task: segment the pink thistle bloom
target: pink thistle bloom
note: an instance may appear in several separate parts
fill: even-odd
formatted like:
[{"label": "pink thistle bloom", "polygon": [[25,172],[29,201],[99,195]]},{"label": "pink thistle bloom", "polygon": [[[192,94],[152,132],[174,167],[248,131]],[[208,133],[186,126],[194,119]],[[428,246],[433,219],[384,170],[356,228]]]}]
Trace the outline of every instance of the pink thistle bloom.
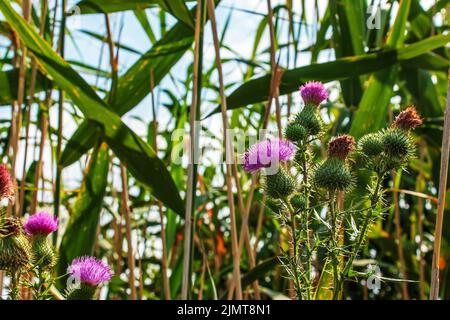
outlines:
[{"label": "pink thistle bloom", "polygon": [[83,256],[73,260],[71,264],[68,268],[68,273],[70,274],[82,283],[87,284],[93,286],[97,286],[102,283],[106,282],[110,280],[112,276],[112,272],[109,266],[101,260],[95,258],[91,256]]},{"label": "pink thistle bloom", "polygon": [[313,81],[309,82],[300,87],[300,93],[305,104],[313,104],[317,106],[319,106],[322,102],[328,98],[328,93],[324,86],[321,82]]},{"label": "pink thistle bloom", "polygon": [[30,216],[24,225],[25,232],[30,236],[41,235],[47,235],[57,230],[58,228],[58,219],[49,214],[45,212],[39,212]]},{"label": "pink thistle bloom", "polygon": [[0,200],[5,199],[12,200],[14,199],[15,189],[15,185],[12,179],[9,171],[4,164],[0,164]]},{"label": "pink thistle bloom", "polygon": [[250,172],[254,172],[264,168],[270,167],[272,163],[277,162],[289,161],[293,156],[295,151],[295,147],[293,143],[287,140],[281,140],[277,138],[272,140],[265,140],[258,143],[254,145],[246,152],[244,154],[242,158],[242,165],[245,171]]}]

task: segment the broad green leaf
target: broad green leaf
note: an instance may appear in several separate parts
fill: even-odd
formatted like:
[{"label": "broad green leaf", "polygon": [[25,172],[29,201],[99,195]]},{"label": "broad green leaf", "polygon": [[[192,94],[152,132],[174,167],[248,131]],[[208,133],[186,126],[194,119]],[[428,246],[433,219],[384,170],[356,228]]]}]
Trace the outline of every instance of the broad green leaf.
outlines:
[{"label": "broad green leaf", "polygon": [[149,21],[148,20],[146,13],[144,10],[134,10],[134,14],[141,25],[143,29],[147,35],[152,45],[156,42],[156,38],[152,28]]},{"label": "broad green leaf", "polygon": [[68,94],[83,113],[86,118],[96,125],[91,128],[91,132],[96,132],[109,145],[116,155],[125,165],[131,174],[137,179],[149,187],[152,193],[168,207],[172,209],[180,215],[184,215],[184,206],[174,182],[164,163],[159,159],[151,147],[147,144],[128,127],[123,123],[118,115],[111,111],[109,107],[77,73],[71,68],[69,64],[60,57],[12,8],[8,0],[0,2],[0,8],[8,22],[13,26],[24,43],[35,57],[41,69],[47,73]]},{"label": "broad green leaf", "polygon": [[163,0],[94,0],[82,0],[75,5],[69,12],[84,14],[108,13],[131,10],[141,10],[160,5],[159,6],[163,9],[172,14],[179,20],[189,24],[189,18],[186,11],[188,11],[184,2],[195,1],[193,0],[171,0],[169,1]]},{"label": "broad green leaf", "polygon": [[[17,99],[18,87],[18,80],[19,70],[17,69],[6,71],[0,71],[0,105],[8,105],[12,103],[12,101]],[[49,82],[41,73],[38,73],[36,82],[35,91],[37,93],[45,90]],[[27,80],[26,87],[26,91],[29,92],[29,84]],[[28,70],[28,80],[31,75],[31,71]]]},{"label": "broad green leaf", "polygon": [[[338,0],[331,1],[329,6],[331,13],[331,20],[333,28],[333,37],[335,53],[337,58],[349,56],[356,56],[364,54],[365,27],[364,22],[364,5],[362,0]],[[362,95],[362,86],[359,78],[355,77],[354,79],[342,80],[340,82],[344,100],[347,106],[350,107],[358,105]]]},{"label": "broad green leaf", "polygon": [[79,193],[75,203],[59,248],[58,275],[65,275],[67,267],[74,258],[86,255],[93,255],[96,241],[98,237],[97,235],[103,201],[106,192],[108,171],[109,171],[109,164],[108,147],[104,144],[94,150],[88,167]]},{"label": "broad green leaf", "polygon": [[185,0],[157,0],[158,5],[164,10],[169,13],[173,15],[175,17],[180,21],[184,22],[185,24],[189,26],[193,29],[194,27],[194,21],[192,16],[188,8],[186,7]]},{"label": "broad green leaf", "polygon": [[[79,32],[80,32],[87,35],[92,37],[105,43],[106,45],[108,42],[108,40],[106,36],[99,34],[89,30],[79,30]],[[142,53],[137,50],[130,47],[122,44],[118,42],[114,42],[114,46],[117,48],[119,48],[132,53],[141,55]]]},{"label": "broad green leaf", "polygon": [[82,62],[78,61],[70,60],[66,60],[67,62],[73,66],[80,68],[83,72],[95,75],[100,77],[109,78],[111,75],[109,71],[107,71],[100,69],[95,66],[92,66]]},{"label": "broad green leaf", "polygon": [[427,53],[408,60],[402,61],[401,65],[408,68],[412,68],[416,69],[419,68],[428,70],[433,71],[439,71],[446,72],[450,66],[450,61],[432,52]]},{"label": "broad green leaf", "polygon": [[326,47],[329,43],[329,42],[326,38],[326,34],[331,24],[330,8],[328,5],[327,8],[322,19],[320,23],[320,28],[317,34],[317,40],[314,44],[311,49],[311,61],[312,63],[316,63],[320,51]]},{"label": "broad green leaf", "polygon": [[[29,167],[28,167],[25,178],[25,186],[27,187],[34,186],[35,182],[35,176],[37,164],[37,161],[33,161]],[[32,201],[32,194],[33,194],[32,190],[29,190],[25,189],[24,198],[24,202],[22,210],[22,216],[24,216],[29,212],[29,208],[30,204]]]},{"label": "broad green leaf", "polygon": [[[315,80],[326,82],[350,78],[384,69],[397,63],[408,60],[426,53],[439,47],[445,46],[450,40],[450,35],[439,35],[427,39],[404,47],[400,49],[389,49],[376,53],[367,54],[353,57],[347,57],[324,63],[310,65],[290,70],[285,71],[283,75],[280,87],[280,95],[287,94],[296,91],[301,83],[308,81]],[[227,101],[228,109],[233,109],[260,102],[267,100],[270,86],[270,80],[271,74],[251,80],[243,84],[228,96]],[[217,107],[211,114],[219,112],[221,108]]]},{"label": "broad green leaf", "polygon": [[[121,116],[129,111],[139,104],[150,92],[150,74],[153,73],[154,86],[157,86],[164,77],[169,73],[171,69],[181,58],[192,45],[194,38],[194,31],[182,22],[179,22],[169,31],[145,54],[130,67],[126,73],[119,77],[117,91],[114,103],[111,107],[115,112]],[[82,125],[76,132],[69,143],[62,155],[61,164],[67,166],[78,160],[80,156],[87,152],[95,143],[95,135],[86,125]],[[76,149],[69,148],[76,145]],[[193,7],[192,12],[197,9]],[[134,93],[130,96],[130,92]]]},{"label": "broad green leaf", "polygon": [[140,10],[156,6],[158,0],[129,0],[125,1],[121,0],[84,0],[77,3],[69,12],[84,14],[107,13],[122,11],[133,10]]},{"label": "broad green leaf", "polygon": [[[398,65],[382,70],[372,75],[369,80],[368,84],[355,115],[351,128],[350,133],[357,138],[361,137],[365,133],[377,130],[381,128],[386,120],[387,110],[393,92],[393,88],[398,72]],[[386,44],[387,48],[398,48],[402,46],[405,38],[406,24],[410,8],[411,0],[402,0],[394,24],[389,33]],[[412,58],[412,53],[409,51],[404,53],[404,57]]]}]

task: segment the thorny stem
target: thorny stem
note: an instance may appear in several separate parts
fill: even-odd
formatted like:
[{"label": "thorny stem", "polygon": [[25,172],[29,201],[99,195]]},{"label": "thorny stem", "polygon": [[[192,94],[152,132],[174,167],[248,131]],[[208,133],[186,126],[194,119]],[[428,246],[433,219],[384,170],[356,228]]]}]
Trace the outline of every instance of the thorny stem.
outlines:
[{"label": "thorny stem", "polygon": [[336,211],[336,192],[330,192],[329,198],[330,202],[329,203],[331,223],[331,236],[330,238],[331,244],[330,248],[332,261],[333,275],[334,290],[333,291],[333,300],[337,300],[339,290],[338,289],[340,281],[339,275],[338,271],[339,263],[336,252],[337,248],[336,229],[336,222],[337,218]]},{"label": "thorny stem", "polygon": [[297,297],[300,301],[302,298],[300,281],[299,283],[298,257],[298,245],[296,233],[295,212],[294,208],[293,208],[288,199],[284,199],[285,204],[288,208],[290,216],[290,227],[292,236],[294,253],[292,259],[292,266],[293,272],[297,295]]},{"label": "thorny stem", "polygon": [[47,286],[48,286],[45,272],[40,266],[36,266],[36,273],[37,281],[36,286],[33,286],[33,298],[36,300],[45,300],[47,297]]},{"label": "thorny stem", "polygon": [[20,300],[20,292],[19,287],[20,273],[16,272],[12,274],[11,273],[10,282],[11,280],[10,287],[10,291],[9,296],[10,300]]},{"label": "thorny stem", "polygon": [[375,182],[375,188],[371,197],[371,205],[366,216],[359,234],[358,239],[355,245],[354,249],[351,253],[342,273],[341,278],[336,289],[337,293],[341,291],[343,283],[343,280],[347,275],[350,270],[354,260],[360,250],[362,245],[364,242],[366,233],[374,210],[380,198],[380,193],[381,183],[385,173],[377,174]]},{"label": "thorny stem", "polygon": [[[306,274],[307,282],[307,299],[310,300],[312,295],[311,276],[312,270],[311,251],[310,232],[309,228],[310,218],[309,201],[310,195],[310,189],[308,186],[308,179],[307,154],[305,151],[303,154],[301,166],[302,166],[302,170],[304,187],[304,195],[306,202],[306,209],[304,213],[305,218],[304,222],[304,226],[306,234],[306,246],[307,256],[306,254],[307,262]],[[307,146],[306,141],[302,145]]]}]

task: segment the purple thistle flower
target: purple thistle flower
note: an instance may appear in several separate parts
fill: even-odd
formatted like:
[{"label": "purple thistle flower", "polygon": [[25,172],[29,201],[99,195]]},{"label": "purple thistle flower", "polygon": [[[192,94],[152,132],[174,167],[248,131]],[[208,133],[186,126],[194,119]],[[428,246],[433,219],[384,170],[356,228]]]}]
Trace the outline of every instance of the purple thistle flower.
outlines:
[{"label": "purple thistle flower", "polygon": [[0,164],[0,200],[5,199],[13,200],[15,192],[15,187],[9,171],[4,164]]},{"label": "purple thistle flower", "polygon": [[68,268],[68,272],[77,280],[85,284],[93,286],[97,286],[102,283],[110,280],[112,276],[112,272],[109,266],[101,260],[95,258],[91,256],[83,256],[73,260],[71,264]]},{"label": "purple thistle flower", "polygon": [[300,87],[300,93],[305,104],[313,104],[317,106],[321,103],[328,98],[328,93],[324,86],[321,82],[313,81],[309,82]]},{"label": "purple thistle flower", "polygon": [[255,144],[246,152],[244,154],[242,158],[242,165],[245,171],[250,172],[254,172],[260,169],[270,167],[273,162],[285,161],[289,161],[292,157],[295,151],[295,147],[293,143],[287,140],[281,140],[277,138],[272,140],[265,140]]},{"label": "purple thistle flower", "polygon": [[47,235],[57,230],[58,228],[58,219],[49,214],[45,212],[39,212],[30,216],[24,225],[25,232],[30,236],[41,235]]}]

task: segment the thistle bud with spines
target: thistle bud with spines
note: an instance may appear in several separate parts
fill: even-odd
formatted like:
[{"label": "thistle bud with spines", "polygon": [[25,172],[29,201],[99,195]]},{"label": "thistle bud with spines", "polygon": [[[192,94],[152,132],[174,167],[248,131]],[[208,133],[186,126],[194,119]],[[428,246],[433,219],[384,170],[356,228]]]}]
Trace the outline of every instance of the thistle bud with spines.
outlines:
[{"label": "thistle bud with spines", "polygon": [[275,174],[266,175],[265,180],[265,188],[269,197],[276,199],[284,199],[291,195],[295,191],[296,187],[295,180],[284,168],[280,166]]},{"label": "thistle bud with spines", "polygon": [[350,188],[353,184],[353,176],[346,161],[346,159],[349,153],[354,150],[355,143],[354,138],[348,135],[341,135],[331,140],[328,149],[328,158],[314,171],[313,180],[316,186],[333,192],[336,191],[344,191]]}]

